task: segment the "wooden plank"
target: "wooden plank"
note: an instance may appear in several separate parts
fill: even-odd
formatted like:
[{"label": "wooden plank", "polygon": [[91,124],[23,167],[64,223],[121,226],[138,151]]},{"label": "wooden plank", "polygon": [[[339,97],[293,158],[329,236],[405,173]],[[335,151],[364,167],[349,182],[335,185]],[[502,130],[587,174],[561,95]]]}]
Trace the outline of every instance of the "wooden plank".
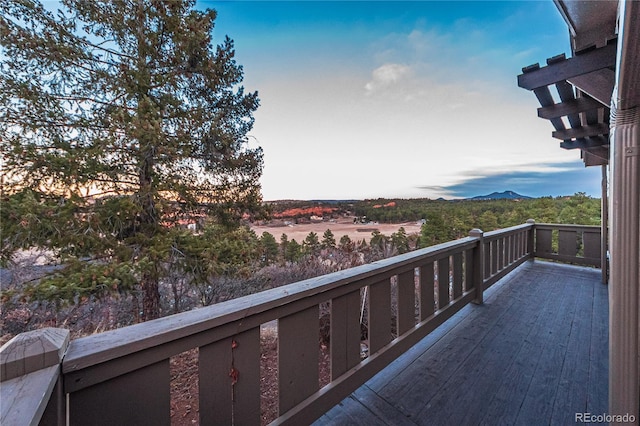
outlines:
[{"label": "wooden plank", "polygon": [[[66,425],[67,413],[67,399],[63,387],[63,381],[58,366],[58,379],[55,384],[54,388],[41,420],[40,420],[39,424],[44,425],[55,425],[62,426]],[[0,419],[0,424],[12,424],[9,422],[3,423]],[[33,387],[29,391],[33,394]],[[0,400],[4,400],[0,396]]]},{"label": "wooden plank", "polygon": [[233,424],[233,398],[230,374],[232,366],[232,338],[228,338],[199,348],[199,414],[200,424]]},{"label": "wooden plank", "polygon": [[336,298],[331,301],[331,329],[330,340],[331,362],[331,373],[332,381],[360,362],[360,340],[361,335],[360,324],[360,290]]},{"label": "wooden plank", "polygon": [[[538,108],[537,112],[539,117],[545,119],[560,118],[558,117],[567,116],[571,114],[576,114],[589,111],[595,111],[603,106],[600,102],[588,96],[584,96],[579,98],[564,101],[560,103]],[[591,125],[595,123],[587,123]]]},{"label": "wooden plank", "polygon": [[143,368],[84,389],[69,394],[69,425],[118,425],[133,424],[170,425],[170,383],[169,358]]},{"label": "wooden plank", "polygon": [[55,394],[54,389],[58,380],[60,367],[55,365],[4,381],[0,387],[0,399],[1,403],[0,418],[0,424],[8,426],[36,425],[40,424],[50,399]]},{"label": "wooden plank", "polygon": [[[376,377],[374,392],[399,411],[398,421],[407,418],[420,424],[514,424],[519,409],[539,362],[541,348],[554,346],[555,341],[549,333],[553,328],[547,328],[550,321],[563,327],[572,325],[562,315],[575,292],[563,284],[569,281],[580,285],[600,282],[598,271],[541,262],[528,262],[509,276],[508,280],[489,292],[488,304],[483,307],[467,307],[455,326],[449,327],[447,333],[443,334],[405,362],[391,364],[399,366],[400,370],[389,368]],[[512,329],[522,336],[522,349],[514,352],[503,345],[510,341],[518,341],[502,335],[512,322],[520,323]],[[463,367],[460,363],[472,356],[474,347],[486,356],[486,368],[472,369]],[[420,410],[428,406],[435,410],[435,416],[428,416]],[[514,361],[509,365],[499,362],[509,356],[515,356]],[[462,386],[454,385],[453,380],[469,378]],[[441,404],[433,398],[443,393],[442,401],[452,401]],[[575,306],[569,309],[573,315],[579,315]],[[492,421],[492,419],[509,418],[513,421]],[[538,320],[524,314],[525,309]],[[394,420],[385,420],[386,424],[394,424]],[[489,418],[487,407],[493,407]],[[390,415],[395,411],[389,410],[384,413]],[[466,399],[480,396],[480,400]],[[466,410],[458,410],[462,403]],[[515,416],[501,417],[501,413]],[[492,332],[494,337],[488,337],[487,332]],[[606,329],[606,318],[603,322]]]},{"label": "wooden plank", "polygon": [[462,296],[463,292],[463,253],[461,252],[453,255],[453,299],[455,300]]},{"label": "wooden plank", "polygon": [[505,238],[501,238],[496,241],[497,247],[497,255],[498,253],[497,259],[496,272],[500,271],[501,270],[505,267]]},{"label": "wooden plank", "polygon": [[474,275],[475,269],[473,256],[475,251],[471,249],[464,252],[464,286],[463,291],[465,292],[469,291],[474,288]]},{"label": "wooden plank", "polygon": [[398,335],[404,334],[407,331],[415,326],[416,321],[415,310],[415,271],[412,269],[410,270],[398,275],[398,302],[397,325]]},{"label": "wooden plank", "polygon": [[513,251],[512,256],[512,262],[518,260],[522,255],[522,241],[523,235],[522,233],[518,233],[513,236],[512,247]]},{"label": "wooden plank", "polygon": [[319,356],[319,307],[316,305],[303,311],[278,319],[278,373],[279,395],[279,414],[283,414],[304,400],[319,388],[319,374],[318,370]]},{"label": "wooden plank", "polygon": [[395,407],[375,393],[368,386],[364,385],[353,393],[353,397],[359,401],[364,406],[378,419],[382,421],[384,425],[405,426],[415,426],[415,423],[406,417]]},{"label": "wooden plank", "polygon": [[[522,404],[526,397],[530,385],[540,368],[542,352],[555,344],[554,337],[555,328],[552,324],[558,324],[559,309],[565,309],[571,298],[566,296],[571,294],[563,284],[557,282],[558,277],[555,273],[555,265],[538,267],[542,264],[535,264],[531,275],[525,276],[523,282],[517,284],[532,287],[537,295],[530,299],[522,298],[519,306],[523,309],[528,306],[538,307],[538,311],[527,317],[517,314],[513,321],[522,321],[521,325],[524,329],[522,336],[522,343],[519,348],[513,352],[513,358],[510,363],[503,365],[502,382],[492,390],[493,398],[487,403],[481,418],[481,424],[515,424]],[[554,396],[546,393],[543,397],[552,400]],[[530,303],[525,300],[536,300],[536,303]]]},{"label": "wooden plank", "polygon": [[199,392],[200,398],[199,411],[201,424],[257,424],[260,420],[260,329],[257,327],[233,337],[204,346],[199,349]]},{"label": "wooden plank", "polygon": [[438,287],[437,285],[438,292],[438,309],[442,309],[448,305],[450,300],[449,289],[450,278],[449,271],[449,265],[450,261],[448,257],[437,260]]},{"label": "wooden plank", "polygon": [[608,286],[605,284],[594,285],[592,314],[593,316],[590,341],[589,378],[587,397],[586,412],[597,413],[606,413],[608,409],[609,391],[609,349],[608,345],[609,339],[609,319]]},{"label": "wooden plank", "polygon": [[[574,90],[572,85],[565,81],[561,81],[555,84],[560,98],[563,102],[573,100],[575,99]],[[573,112],[567,115],[567,118],[569,122],[571,127],[575,128],[581,126],[581,121],[578,113]]]},{"label": "wooden plank", "polygon": [[[575,292],[567,291],[571,288],[566,276],[560,275],[555,277],[555,282],[565,290],[560,298],[554,317],[549,317],[545,324],[544,333],[540,342],[544,350],[538,353],[538,366],[529,386],[514,424],[530,424],[535,421],[539,423],[550,424],[553,413],[553,402],[557,397],[557,392],[563,364],[565,359],[571,327],[571,320],[576,313],[576,303]],[[572,380],[581,381],[575,375]]]},{"label": "wooden plank", "polygon": [[[504,288],[497,296],[481,306],[474,306],[467,317],[461,318],[459,324],[427,351],[408,368],[401,372],[390,372],[388,384],[377,393],[391,402],[412,419],[425,419],[430,424],[462,424],[443,419],[457,411],[467,411],[448,407],[449,402],[457,408],[468,402],[459,399],[458,391],[465,390],[474,391],[467,387],[454,386],[450,381],[457,377],[463,378],[473,374],[487,376],[477,364],[479,354],[485,354],[490,359],[493,349],[486,346],[484,342],[492,340],[490,336],[501,335],[504,327],[511,326],[510,315],[517,316],[523,309],[517,304],[518,300],[527,300],[536,296],[536,287],[524,285],[517,288]],[[438,411],[442,411],[442,417],[434,418]],[[523,274],[516,273],[517,278]]]},{"label": "wooden plank", "polygon": [[605,68],[583,75],[570,78],[567,81],[600,102],[606,107],[610,106],[613,89],[615,85],[615,71],[612,69]]},{"label": "wooden plank", "polygon": [[601,238],[600,233],[590,232],[584,232],[583,235],[584,253],[584,257],[587,258],[599,259],[601,256]]},{"label": "wooden plank", "polygon": [[[540,87],[533,90],[534,93],[539,102],[543,107],[548,106],[555,104],[555,102],[548,87],[544,86],[545,87]],[[550,121],[554,128],[554,129],[559,130],[565,129],[565,125],[561,118],[551,118]]]},{"label": "wooden plank", "polygon": [[587,138],[581,138],[572,140],[568,140],[560,142],[560,148],[565,149],[572,149],[593,150],[593,154],[602,157],[609,158],[608,149],[603,145],[609,145],[609,135],[597,135],[595,136],[591,136]]},{"label": "wooden plank", "polygon": [[334,426],[339,425],[362,426],[388,426],[388,423],[386,423],[373,413],[359,400],[353,394],[343,400],[312,424],[315,426]]},{"label": "wooden plank", "polygon": [[536,228],[535,245],[535,252],[536,256],[546,254],[552,253],[552,231],[549,229],[544,229]]},{"label": "wooden plank", "polygon": [[[507,379],[504,373],[515,361],[516,356],[525,340],[532,331],[531,322],[535,324],[538,320],[547,322],[539,305],[527,303],[516,303],[506,312],[501,321],[489,330],[482,341],[474,349],[468,358],[460,360],[459,373],[454,375],[448,382],[446,386],[456,390],[451,393],[438,394],[431,400],[419,414],[419,418],[429,418],[432,424],[477,424],[494,397],[496,391]],[[455,410],[456,406],[464,406],[465,410]],[[552,296],[546,294],[544,300]],[[506,424],[500,422],[488,424]]]},{"label": "wooden plank", "polygon": [[575,257],[577,253],[577,233],[573,231],[567,231],[559,230],[558,250],[558,254],[562,256]]},{"label": "wooden plank", "polygon": [[483,267],[484,275],[484,279],[489,278],[492,274],[491,267],[492,263],[491,258],[492,260],[492,246],[491,242],[487,241],[488,242],[483,242],[484,247],[483,249],[483,253],[484,269]]},{"label": "wooden plank", "polygon": [[593,232],[599,232],[600,226],[581,225],[567,224],[553,224],[539,223],[534,225],[536,230],[571,230],[581,232],[586,232],[584,231]]},{"label": "wooden plank", "polygon": [[233,373],[229,373],[232,377],[234,425],[254,425],[260,423],[261,414],[260,387],[261,378],[260,373],[260,356],[261,352],[260,343],[260,328],[257,327],[239,334],[233,338],[234,345],[232,341],[233,368],[237,374],[236,378],[237,382],[233,385]]},{"label": "wooden plank", "polygon": [[[566,352],[563,359],[560,376],[555,398],[553,402],[553,408],[550,424],[568,424],[575,423],[575,413],[584,413],[587,405],[590,362],[591,333],[593,316],[591,311],[593,306],[593,285],[586,284],[565,283],[572,288],[570,296],[576,298],[576,308],[571,323]],[[604,346],[606,342],[601,342]]]},{"label": "wooden plank", "polygon": [[435,307],[435,290],[434,267],[433,261],[419,268],[420,292],[420,321],[423,321],[433,314]]},{"label": "wooden plank", "polygon": [[616,53],[616,44],[612,43],[604,47],[580,54],[561,62],[522,74],[518,76],[518,86],[528,90],[531,90],[553,84],[595,71],[605,68],[611,68],[615,67]]},{"label": "wooden plank", "polygon": [[485,279],[484,286],[486,290],[488,288],[497,282],[519,266],[523,263],[527,261],[527,258],[522,258],[517,261],[506,267],[486,280]]},{"label": "wooden plank", "polygon": [[553,260],[564,263],[579,265],[600,267],[600,259],[580,257],[572,256],[562,255],[551,253],[536,255],[538,258],[545,259]]},{"label": "wooden plank", "polygon": [[606,135],[610,133],[609,125],[605,123],[601,123],[599,124],[582,126],[568,129],[558,130],[552,132],[552,137],[562,140],[576,139],[579,138],[592,137],[602,135]]},{"label": "wooden plank", "polygon": [[368,326],[369,348],[369,356],[375,353],[392,340],[391,327],[391,299],[390,284],[388,280],[369,285]]},{"label": "wooden plank", "polygon": [[495,275],[499,270],[499,260],[501,255],[500,252],[500,247],[498,241],[500,240],[492,240],[491,243],[491,275]]}]

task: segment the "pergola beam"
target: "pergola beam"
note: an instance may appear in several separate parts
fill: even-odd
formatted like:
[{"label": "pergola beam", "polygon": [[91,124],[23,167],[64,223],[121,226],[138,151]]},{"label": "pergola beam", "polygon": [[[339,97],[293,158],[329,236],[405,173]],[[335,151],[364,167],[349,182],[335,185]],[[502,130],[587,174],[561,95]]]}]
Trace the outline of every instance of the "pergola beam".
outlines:
[{"label": "pergola beam", "polygon": [[552,119],[588,111],[603,107],[603,105],[593,98],[587,96],[565,101],[561,103],[539,108],[538,109],[538,117],[545,119]]},{"label": "pergola beam", "polygon": [[552,136],[557,139],[566,140],[583,138],[609,134],[609,125],[605,123],[599,123],[601,124],[583,126],[579,127],[562,130],[557,130],[552,132]]},{"label": "pergola beam", "polygon": [[523,70],[523,74],[518,76],[518,86],[528,90],[532,90],[567,80],[607,68],[613,68],[616,64],[616,43],[611,43],[603,47],[585,52],[563,61],[556,62],[551,65],[542,68],[528,67]]},{"label": "pergola beam", "polygon": [[582,150],[594,148],[601,147],[608,144],[608,137],[602,136],[595,136],[597,137],[583,138],[579,138],[575,140],[568,141],[564,141],[560,143],[560,147],[566,149],[582,149]]}]

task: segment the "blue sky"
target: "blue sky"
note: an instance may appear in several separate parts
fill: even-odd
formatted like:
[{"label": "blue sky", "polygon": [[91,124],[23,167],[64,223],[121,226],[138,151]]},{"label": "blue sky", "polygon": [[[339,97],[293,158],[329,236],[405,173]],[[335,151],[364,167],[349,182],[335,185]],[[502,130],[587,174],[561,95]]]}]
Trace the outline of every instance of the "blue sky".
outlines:
[{"label": "blue sky", "polygon": [[465,197],[510,189],[528,196],[565,195],[581,191],[600,197],[600,168],[584,168],[578,151],[563,151],[551,136],[552,125],[536,116],[537,102],[533,94],[517,87],[516,78],[523,67],[563,52],[569,55],[568,30],[552,1],[444,1],[385,2],[381,1],[283,1],[198,1],[197,6],[217,9],[218,17],[214,36],[217,41],[228,34],[235,42],[238,63],[244,66],[246,90],[258,90],[261,100],[250,142],[265,149],[265,166],[262,184],[264,199],[340,199],[390,197]]}]

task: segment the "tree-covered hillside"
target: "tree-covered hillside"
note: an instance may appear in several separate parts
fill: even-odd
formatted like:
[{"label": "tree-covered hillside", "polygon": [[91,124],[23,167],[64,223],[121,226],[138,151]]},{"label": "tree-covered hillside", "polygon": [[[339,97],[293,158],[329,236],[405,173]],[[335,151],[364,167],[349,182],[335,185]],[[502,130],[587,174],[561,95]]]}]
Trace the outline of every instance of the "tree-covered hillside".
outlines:
[{"label": "tree-covered hillside", "polygon": [[472,200],[446,201],[422,199],[397,199],[393,200],[383,199],[361,201],[353,204],[353,211],[356,216],[366,216],[367,220],[388,223],[399,223],[424,219],[428,221],[440,220],[448,225],[459,228],[465,232],[472,228],[479,228],[487,231],[523,223],[528,219],[534,219],[538,222],[555,223],[569,223],[589,225],[600,225],[600,199],[592,198],[581,192],[569,197],[548,197],[533,199],[509,200],[510,199],[478,201]]}]

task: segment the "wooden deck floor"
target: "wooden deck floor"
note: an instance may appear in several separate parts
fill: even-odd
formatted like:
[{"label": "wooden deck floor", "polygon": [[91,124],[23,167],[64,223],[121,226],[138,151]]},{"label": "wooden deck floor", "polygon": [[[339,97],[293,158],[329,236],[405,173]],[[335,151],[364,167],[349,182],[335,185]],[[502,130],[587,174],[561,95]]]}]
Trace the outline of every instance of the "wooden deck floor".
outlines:
[{"label": "wooden deck floor", "polygon": [[315,425],[558,425],[575,424],[575,413],[605,414],[608,410],[608,313],[607,286],[600,283],[600,270],[530,260],[486,291],[484,306],[469,305],[318,420]]}]

